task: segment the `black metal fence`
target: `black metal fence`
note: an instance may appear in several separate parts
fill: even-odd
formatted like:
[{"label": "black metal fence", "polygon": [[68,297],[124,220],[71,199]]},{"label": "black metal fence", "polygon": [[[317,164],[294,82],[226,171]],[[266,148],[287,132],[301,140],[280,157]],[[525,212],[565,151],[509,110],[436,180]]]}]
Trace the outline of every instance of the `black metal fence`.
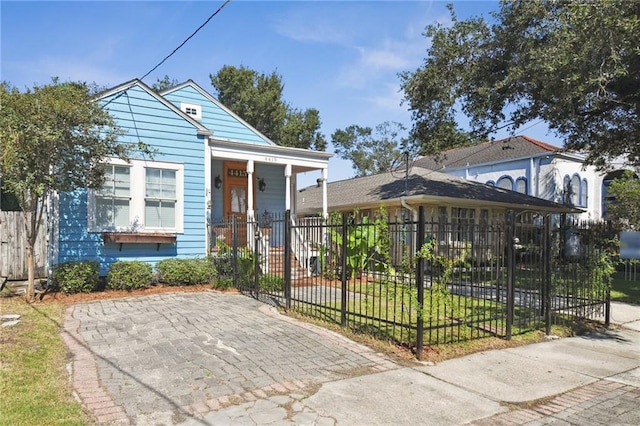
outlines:
[{"label": "black metal fence", "polygon": [[216,231],[212,228],[211,238],[220,261],[226,260],[228,277],[239,290],[270,303],[409,347],[420,357],[424,346],[495,336],[510,339],[513,335],[536,329],[544,329],[550,334],[552,324],[584,318],[609,318],[609,292],[608,273],[610,251],[607,226],[596,223],[579,223],[555,216],[544,216],[532,213],[509,213],[504,217],[426,217],[422,208],[413,219],[343,215],[333,215],[327,220],[316,218],[293,222],[288,213],[270,218],[269,222],[232,220]]}]

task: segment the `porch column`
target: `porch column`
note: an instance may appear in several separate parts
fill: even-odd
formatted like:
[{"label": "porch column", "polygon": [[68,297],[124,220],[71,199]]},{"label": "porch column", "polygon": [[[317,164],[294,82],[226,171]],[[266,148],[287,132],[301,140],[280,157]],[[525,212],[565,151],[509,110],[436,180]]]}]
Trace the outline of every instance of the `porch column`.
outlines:
[{"label": "porch column", "polygon": [[328,171],[325,167],[323,170],[322,168],[322,214],[325,219],[328,217],[328,208],[327,203],[328,205],[327,196],[327,181]]},{"label": "porch column", "polygon": [[253,183],[254,165],[254,160],[248,160],[246,168],[247,174],[247,218],[251,221],[254,217],[254,187]]},{"label": "porch column", "polygon": [[291,180],[292,168],[291,164],[286,164],[284,173],[285,177],[285,211],[290,210],[291,208]]}]

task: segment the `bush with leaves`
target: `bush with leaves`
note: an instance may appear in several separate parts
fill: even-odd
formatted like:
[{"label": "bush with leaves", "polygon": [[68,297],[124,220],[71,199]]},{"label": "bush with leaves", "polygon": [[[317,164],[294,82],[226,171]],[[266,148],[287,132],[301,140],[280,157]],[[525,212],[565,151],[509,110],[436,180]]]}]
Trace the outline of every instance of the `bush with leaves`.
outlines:
[{"label": "bush with leaves", "polygon": [[157,265],[157,269],[159,277],[159,281],[171,285],[190,285],[211,283],[216,275],[216,268],[213,262],[209,259],[202,258],[182,259],[169,258],[161,261]]},{"label": "bush with leaves", "polygon": [[283,277],[277,275],[271,274],[265,274],[260,276],[259,281],[259,287],[260,291],[269,292],[277,292],[284,291],[284,281]]},{"label": "bush with leaves", "polygon": [[114,290],[129,290],[146,288],[150,284],[153,279],[153,269],[150,264],[140,261],[118,261],[110,265],[107,277],[107,287]]},{"label": "bush with leaves", "polygon": [[100,264],[96,261],[70,261],[59,264],[54,268],[52,278],[52,289],[61,291],[66,294],[81,293],[89,293],[97,288],[99,282]]}]

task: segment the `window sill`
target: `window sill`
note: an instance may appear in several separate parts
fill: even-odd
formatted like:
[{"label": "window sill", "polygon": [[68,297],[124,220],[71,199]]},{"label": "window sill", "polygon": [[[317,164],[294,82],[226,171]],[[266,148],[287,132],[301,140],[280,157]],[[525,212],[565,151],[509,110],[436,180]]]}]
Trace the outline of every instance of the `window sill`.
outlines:
[{"label": "window sill", "polygon": [[120,252],[122,249],[122,244],[126,243],[139,244],[157,244],[157,250],[159,250],[160,244],[166,243],[167,244],[171,244],[176,242],[176,233],[163,233],[155,232],[151,233],[145,232],[103,232],[102,235],[104,243],[113,243],[120,244]]}]

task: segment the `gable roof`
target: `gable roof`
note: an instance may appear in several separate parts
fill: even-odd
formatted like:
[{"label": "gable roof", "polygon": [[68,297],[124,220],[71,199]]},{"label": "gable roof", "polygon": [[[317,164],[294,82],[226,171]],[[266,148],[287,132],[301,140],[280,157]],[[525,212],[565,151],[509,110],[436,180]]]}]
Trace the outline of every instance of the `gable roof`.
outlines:
[{"label": "gable roof", "polygon": [[523,158],[551,153],[564,152],[564,149],[559,147],[542,142],[526,136],[517,136],[508,138],[486,142],[471,146],[451,149],[437,156],[425,156],[418,159],[413,163],[414,166],[432,170],[440,170],[444,168],[450,168],[463,167],[472,165],[499,162],[512,159]]},{"label": "gable roof", "polygon": [[[415,167],[413,173],[409,175],[406,183],[403,175],[391,172],[327,183],[328,207],[333,210],[342,210],[354,208],[376,208],[382,203],[399,203],[402,196],[413,203],[418,202],[425,203],[429,202],[450,205],[485,206],[554,212],[582,212],[580,210],[528,195],[460,178],[435,171]],[[299,191],[297,201],[299,213],[316,213],[322,210],[322,187],[312,186]],[[405,184],[407,190],[405,195]]]},{"label": "gable roof", "polygon": [[115,97],[101,106],[106,107],[113,101],[124,94],[133,87],[138,87],[144,91],[185,120],[194,126],[197,130],[197,134],[202,135],[211,135],[211,131],[209,130],[199,122],[183,112],[173,104],[157,93],[155,91],[140,80],[136,78],[109,89],[107,89],[96,96],[96,100],[102,100],[113,96]]},{"label": "gable roof", "polygon": [[[254,134],[262,143],[274,146],[278,145],[243,119],[223,104],[199,85],[191,79],[186,81],[166,90],[163,91],[159,94],[164,97],[180,91],[186,88],[191,88],[197,92],[203,97],[225,113],[234,120]],[[215,138],[217,131],[213,127],[211,130]],[[233,139],[225,139],[230,141]]]}]

